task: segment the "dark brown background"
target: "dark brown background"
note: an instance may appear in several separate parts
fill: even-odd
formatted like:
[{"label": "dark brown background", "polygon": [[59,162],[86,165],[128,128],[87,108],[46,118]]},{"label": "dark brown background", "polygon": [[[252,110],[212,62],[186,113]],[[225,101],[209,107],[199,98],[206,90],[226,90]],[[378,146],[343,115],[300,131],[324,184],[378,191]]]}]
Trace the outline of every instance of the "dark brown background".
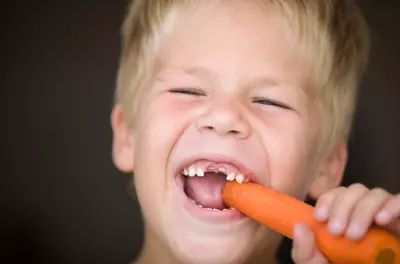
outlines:
[{"label": "dark brown background", "polygon": [[[129,177],[118,173],[111,163],[111,132],[109,124],[109,115],[111,107],[120,46],[119,30],[128,0],[98,1],[34,1],[20,0],[5,4],[2,8],[1,25],[1,74],[2,116],[1,145],[3,169],[0,180],[0,257],[28,263],[126,263],[135,256],[140,246],[141,236],[141,220],[137,204],[129,196]],[[344,183],[362,182],[370,186],[382,186],[393,192],[400,192],[399,100],[400,96],[399,78],[400,40],[400,14],[395,0],[362,1],[361,5],[373,32],[373,54],[371,63],[363,85],[352,139],[350,143],[350,159]]]}]

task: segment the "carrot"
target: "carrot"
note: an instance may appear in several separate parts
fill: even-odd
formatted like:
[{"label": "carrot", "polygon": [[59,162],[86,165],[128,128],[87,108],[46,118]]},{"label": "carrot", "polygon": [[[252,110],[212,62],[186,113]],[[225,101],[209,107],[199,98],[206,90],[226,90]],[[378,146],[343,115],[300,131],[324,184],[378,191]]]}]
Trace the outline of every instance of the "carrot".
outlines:
[{"label": "carrot", "polygon": [[293,228],[295,224],[300,222],[306,224],[315,234],[317,246],[324,255],[333,263],[348,264],[400,264],[400,241],[391,234],[377,227],[371,227],[365,237],[359,241],[353,241],[346,238],[344,236],[336,237],[327,232],[326,223],[321,223],[313,219],[313,207],[305,203],[294,198],[258,184],[252,183],[245,183],[239,184],[235,182],[227,182],[223,188],[222,195],[225,202],[228,206],[233,207],[261,224],[263,224],[289,238],[293,239]]}]

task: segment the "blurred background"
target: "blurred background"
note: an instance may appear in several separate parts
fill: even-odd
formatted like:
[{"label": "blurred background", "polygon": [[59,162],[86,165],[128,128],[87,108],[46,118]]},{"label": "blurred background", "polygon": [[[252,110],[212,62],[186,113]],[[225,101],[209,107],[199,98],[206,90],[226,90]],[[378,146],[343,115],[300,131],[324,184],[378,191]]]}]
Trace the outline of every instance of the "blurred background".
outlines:
[{"label": "blurred background", "polygon": [[[120,28],[129,0],[98,1],[33,1],[7,1],[1,9],[1,103],[2,127],[1,132],[2,170],[0,180],[0,263],[127,263],[134,258],[140,248],[142,235],[139,207],[130,195],[130,177],[117,172],[111,161],[111,132],[109,120],[120,50]],[[344,181],[345,185],[360,181],[370,187],[380,186],[394,192],[400,192],[400,103],[399,65],[400,53],[400,15],[397,1],[382,0],[378,1],[358,1],[372,30],[373,43],[371,63],[363,83],[352,137],[349,145],[350,157]],[[288,243],[284,244],[282,256],[288,255]]]}]

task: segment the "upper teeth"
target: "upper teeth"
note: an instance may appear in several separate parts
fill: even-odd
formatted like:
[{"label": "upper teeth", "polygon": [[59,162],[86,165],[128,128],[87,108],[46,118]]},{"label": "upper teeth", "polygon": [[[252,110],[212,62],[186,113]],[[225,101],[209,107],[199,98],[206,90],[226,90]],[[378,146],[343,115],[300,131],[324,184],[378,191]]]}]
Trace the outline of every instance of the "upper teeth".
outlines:
[{"label": "upper teeth", "polygon": [[231,173],[227,175],[226,180],[231,181],[233,181],[235,178],[235,174],[233,173]]},{"label": "upper teeth", "polygon": [[[189,166],[188,168],[184,168],[182,172],[183,175],[186,176],[192,177],[196,176],[203,177],[205,173],[205,171],[201,168],[196,168],[193,166]],[[239,183],[247,182],[250,180],[241,173],[236,174],[235,172],[231,172],[226,176],[226,180],[231,181],[235,180]],[[227,169],[223,167],[219,167],[216,172],[220,171],[218,172],[226,173]],[[214,169],[210,170],[208,171],[214,171]]]},{"label": "upper teeth", "polygon": [[196,171],[193,167],[189,167],[189,176],[193,177],[194,176],[195,176],[197,172]]},{"label": "upper teeth", "polygon": [[238,183],[242,183],[244,180],[244,175],[242,174],[240,174],[236,176],[236,180]]},{"label": "upper teeth", "polygon": [[197,168],[197,174],[196,172],[197,176],[203,177],[201,176],[204,176],[204,172],[201,168]]}]

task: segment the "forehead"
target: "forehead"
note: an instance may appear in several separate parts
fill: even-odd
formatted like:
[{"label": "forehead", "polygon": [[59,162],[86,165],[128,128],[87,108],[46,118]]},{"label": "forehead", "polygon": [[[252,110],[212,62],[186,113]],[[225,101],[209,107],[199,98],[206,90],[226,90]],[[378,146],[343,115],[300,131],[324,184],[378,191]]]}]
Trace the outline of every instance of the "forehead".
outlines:
[{"label": "forehead", "polygon": [[[267,76],[280,82],[295,85],[310,86],[311,72],[311,65],[305,56],[297,50],[294,35],[283,15],[277,9],[272,6],[267,7],[258,5],[256,1],[227,1],[201,1],[202,5],[191,8],[182,9],[176,13],[173,27],[161,46],[160,53],[161,68],[174,69],[186,69],[190,68],[205,69],[210,73],[221,78],[227,77],[239,79],[252,79],[262,76]],[[205,70],[196,73],[205,74]]]}]

